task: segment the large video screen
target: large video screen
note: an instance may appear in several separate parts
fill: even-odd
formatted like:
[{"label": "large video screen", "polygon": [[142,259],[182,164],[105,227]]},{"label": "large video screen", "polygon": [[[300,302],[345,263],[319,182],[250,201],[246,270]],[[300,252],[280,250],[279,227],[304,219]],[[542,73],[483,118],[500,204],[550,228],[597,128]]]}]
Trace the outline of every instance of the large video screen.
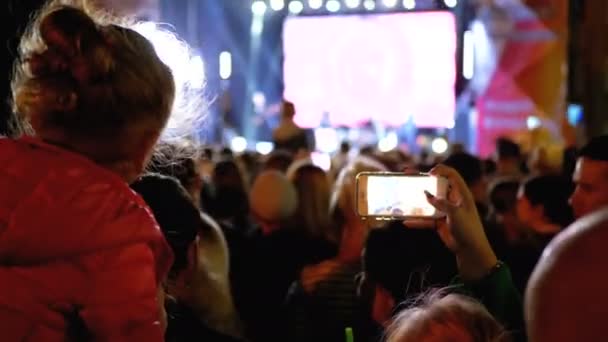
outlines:
[{"label": "large video screen", "polygon": [[439,11],[365,15],[313,16],[290,17],[285,21],[283,33],[285,98],[295,103],[297,111],[295,120],[301,126],[311,128],[320,126],[321,122],[328,119],[332,126],[356,127],[371,121],[394,127],[405,124],[411,116],[418,127],[452,127],[454,123],[455,102],[454,87],[456,75],[456,26],[453,14]]}]

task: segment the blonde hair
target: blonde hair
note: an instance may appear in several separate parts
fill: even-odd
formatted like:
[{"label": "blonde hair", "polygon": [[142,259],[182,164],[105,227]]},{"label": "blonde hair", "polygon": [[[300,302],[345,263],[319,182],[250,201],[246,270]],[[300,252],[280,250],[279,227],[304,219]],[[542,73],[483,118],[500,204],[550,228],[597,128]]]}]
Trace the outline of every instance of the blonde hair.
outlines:
[{"label": "blonde hair", "polygon": [[131,139],[140,132],[168,140],[185,136],[184,131],[191,132],[203,115],[201,95],[187,82],[180,80],[176,85],[175,68],[158,53],[163,47],[155,46],[152,41],[155,33],[180,48],[179,52],[187,58],[191,56],[186,44],[172,34],[153,23],[137,23],[124,18],[115,17],[86,5],[88,1],[68,0],[56,0],[48,3],[37,15],[22,38],[19,49],[20,59],[15,63],[12,83],[13,110],[16,114],[17,131],[21,134],[36,134],[33,128],[54,130],[77,141],[99,142],[93,152],[106,155],[102,158],[119,160],[130,157],[122,154],[133,148]]},{"label": "blonde hair", "polygon": [[335,216],[335,211],[347,211],[354,212],[356,209],[356,176],[362,172],[366,172],[387,171],[386,167],[377,161],[368,157],[363,156],[359,156],[349,163],[340,173],[335,183],[330,203],[331,210]]},{"label": "blonde hair", "polygon": [[330,205],[329,207],[331,193],[330,184],[327,174],[320,168],[310,163],[299,164],[288,176],[295,187],[298,195],[298,206],[292,219],[294,224],[303,227],[306,233],[310,236],[316,238],[322,238],[331,241],[336,241],[340,238],[331,231],[332,227],[330,216]]},{"label": "blonde hair", "polygon": [[229,278],[229,249],[223,232],[216,222],[208,215],[200,214],[204,223],[199,231],[198,268],[190,285],[194,293],[191,299],[191,303],[202,320],[212,327],[230,335],[238,336],[242,333],[238,316],[230,290],[231,286]]},{"label": "blonde hair", "polygon": [[511,342],[511,337],[486,309],[482,304],[466,296],[457,294],[446,294],[441,290],[435,290],[415,300],[413,306],[400,312],[387,329],[385,342],[406,342],[410,341],[423,342],[438,342],[442,341],[465,342]]}]

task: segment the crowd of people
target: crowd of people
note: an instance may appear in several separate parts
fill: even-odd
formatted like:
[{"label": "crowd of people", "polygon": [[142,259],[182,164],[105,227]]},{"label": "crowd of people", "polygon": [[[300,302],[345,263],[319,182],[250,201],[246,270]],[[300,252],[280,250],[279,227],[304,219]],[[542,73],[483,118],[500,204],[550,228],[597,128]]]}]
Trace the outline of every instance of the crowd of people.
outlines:
[{"label": "crowd of people", "polygon": [[[287,124],[275,134],[278,148],[267,156],[246,152],[241,154],[177,141],[159,141],[173,109],[175,85],[170,69],[160,60],[150,42],[125,24],[56,2],[42,10],[21,42],[21,57],[12,81],[13,103],[21,133],[17,138],[0,138],[0,329],[3,341],[382,341],[394,342],[419,341],[495,342],[500,341],[599,341],[605,338],[604,318],[608,316],[603,242],[608,228],[608,136],[593,137],[581,148],[566,146],[559,166],[531,160],[516,143],[506,138],[497,139],[495,156],[485,160],[459,150],[429,160],[396,150],[382,153],[370,147],[353,152],[345,141],[327,172],[308,159],[305,139],[297,128]],[[428,202],[447,216],[440,219],[397,222],[364,220],[356,213],[356,176],[362,171],[422,170],[447,179],[450,191],[446,199],[427,194]],[[286,121],[293,117],[293,107],[286,105]]]}]

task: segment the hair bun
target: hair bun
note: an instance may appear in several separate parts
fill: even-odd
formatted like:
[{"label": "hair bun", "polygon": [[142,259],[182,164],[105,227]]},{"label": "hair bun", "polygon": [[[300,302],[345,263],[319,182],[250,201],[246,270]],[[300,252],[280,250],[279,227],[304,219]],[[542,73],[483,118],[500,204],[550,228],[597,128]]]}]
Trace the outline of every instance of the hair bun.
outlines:
[{"label": "hair bun", "polygon": [[80,10],[72,7],[63,7],[50,13],[43,18],[40,24],[40,33],[44,41],[50,48],[59,50],[68,57],[73,57],[83,52],[93,44],[99,43],[103,38],[96,25],[90,17]]},{"label": "hair bun", "polygon": [[41,20],[39,28],[41,37],[49,49],[38,57],[46,61],[40,69],[49,72],[60,72],[68,68],[73,77],[80,82],[84,83],[108,73],[110,68],[109,50],[104,35],[93,20],[84,12],[76,8],[64,6],[48,14]]}]

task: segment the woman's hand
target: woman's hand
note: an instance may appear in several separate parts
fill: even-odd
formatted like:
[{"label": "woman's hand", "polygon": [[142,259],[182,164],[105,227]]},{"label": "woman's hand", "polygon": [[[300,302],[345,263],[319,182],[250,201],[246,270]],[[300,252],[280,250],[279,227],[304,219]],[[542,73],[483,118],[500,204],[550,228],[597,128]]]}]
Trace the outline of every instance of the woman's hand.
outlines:
[{"label": "woman's hand", "polygon": [[431,170],[431,174],[438,177],[443,177],[447,179],[450,187],[447,199],[440,199],[426,192],[429,203],[439,210],[446,214],[446,218],[436,221],[439,235],[445,244],[456,256],[461,277],[466,281],[473,281],[478,280],[488,273],[497,263],[497,259],[488,241],[472,195],[465,182],[455,169],[440,165]]}]

